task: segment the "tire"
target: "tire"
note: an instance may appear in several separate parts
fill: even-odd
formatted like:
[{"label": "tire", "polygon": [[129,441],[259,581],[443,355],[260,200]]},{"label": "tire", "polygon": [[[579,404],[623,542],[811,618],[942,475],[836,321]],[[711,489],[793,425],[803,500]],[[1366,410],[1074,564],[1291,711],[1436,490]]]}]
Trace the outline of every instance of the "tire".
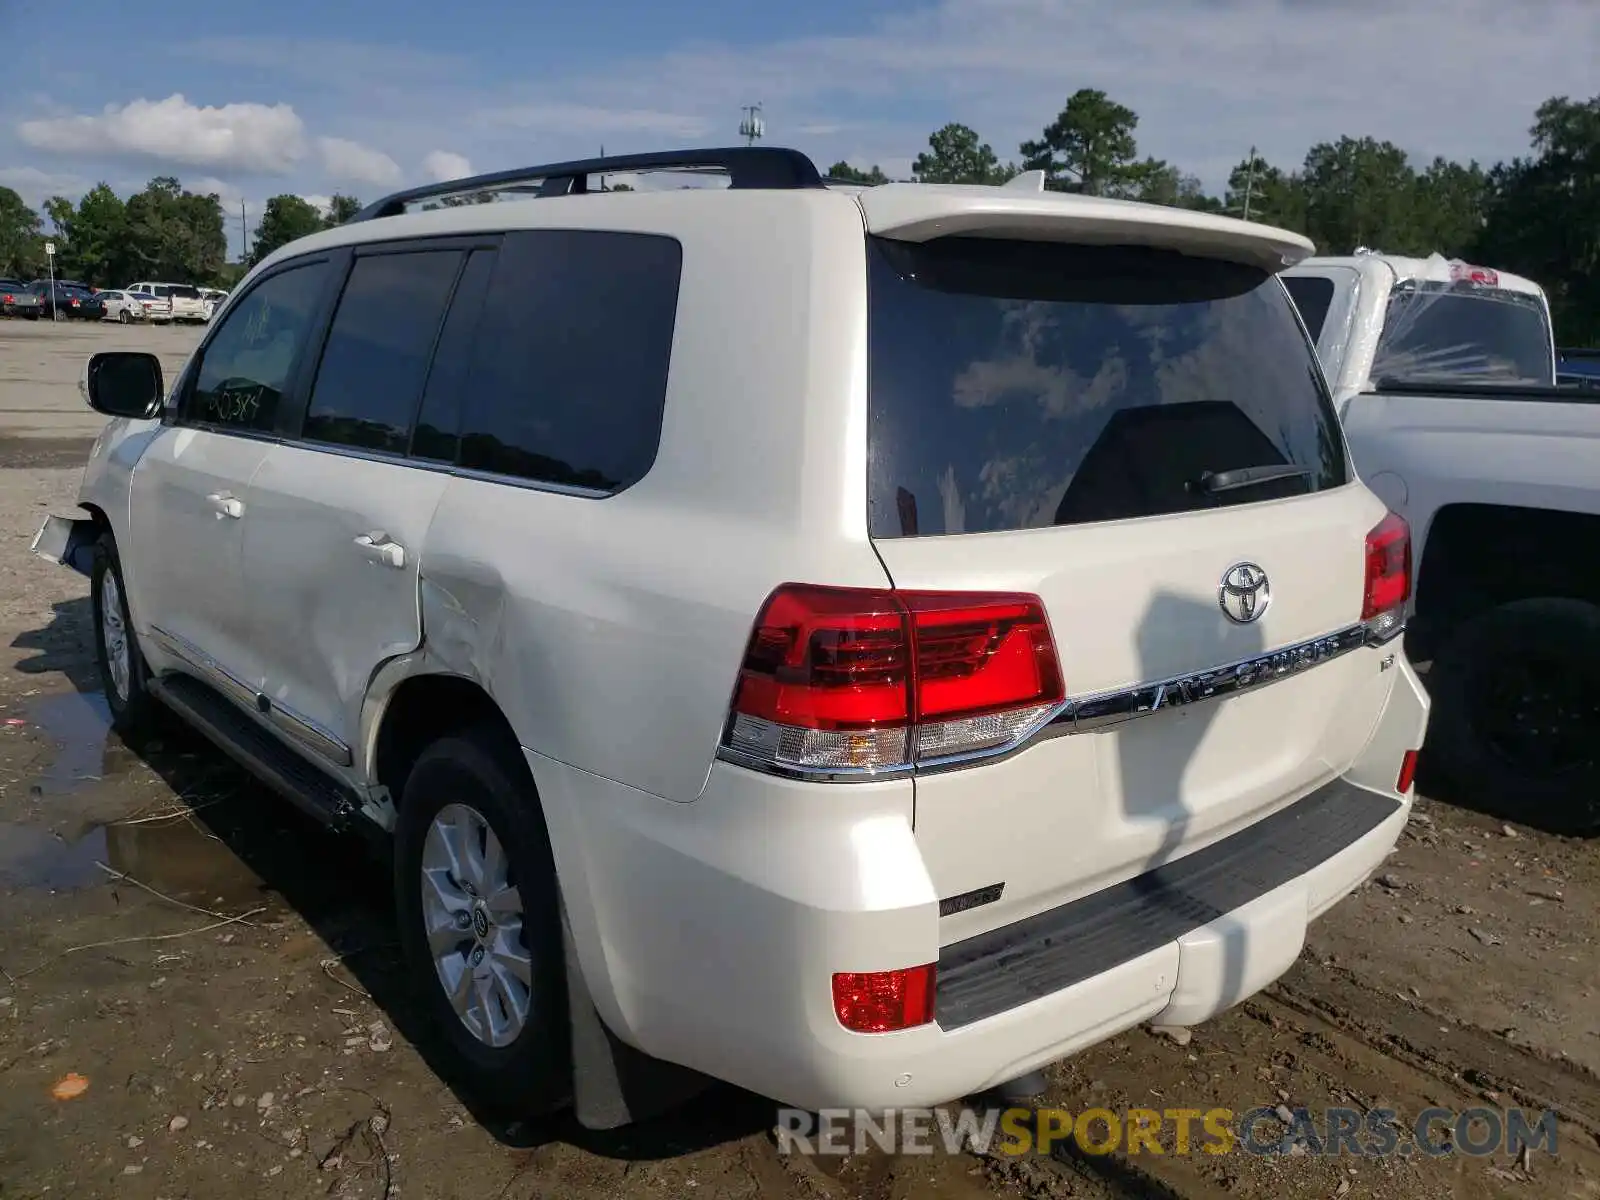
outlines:
[{"label": "tire", "polygon": [[[439,739],[422,752],[404,786],[394,840],[395,896],[402,954],[425,1012],[444,1045],[448,1061],[438,1065],[487,1111],[524,1118],[562,1107],[571,1097],[570,1035],[558,887],[545,824],[519,752],[506,736],[494,728],[474,728]],[[500,844],[508,870],[502,874],[520,899],[520,938],[510,912],[495,913],[493,871],[479,872],[470,895],[461,887],[445,851],[451,829],[477,849],[484,830]],[[458,1014],[444,982],[453,968],[461,978],[485,971],[483,993],[469,983],[466,1015]],[[497,1034],[493,1026],[510,1011],[510,1000],[526,996],[526,1017],[518,1032],[510,1021]],[[444,964],[437,964],[428,938],[429,917],[454,945],[435,942]],[[446,906],[458,913],[465,926],[445,924]],[[526,979],[519,981],[518,956],[526,958]],[[501,949],[503,957],[482,953],[487,948]],[[454,861],[462,862],[459,839]]]},{"label": "tire", "polygon": [[118,312],[118,321],[123,324],[130,324],[132,319],[128,310],[124,308]]},{"label": "tire", "polygon": [[91,599],[94,622],[96,653],[100,679],[115,728],[126,731],[146,726],[154,715],[158,703],[148,689],[149,672],[133,631],[120,564],[113,538],[109,533],[102,536],[94,548],[91,571]]},{"label": "tire", "polygon": [[1432,700],[1425,757],[1458,799],[1470,807],[1557,833],[1582,836],[1600,833],[1600,605],[1565,598],[1536,598],[1509,603],[1478,615],[1453,632],[1435,656],[1427,683]]}]

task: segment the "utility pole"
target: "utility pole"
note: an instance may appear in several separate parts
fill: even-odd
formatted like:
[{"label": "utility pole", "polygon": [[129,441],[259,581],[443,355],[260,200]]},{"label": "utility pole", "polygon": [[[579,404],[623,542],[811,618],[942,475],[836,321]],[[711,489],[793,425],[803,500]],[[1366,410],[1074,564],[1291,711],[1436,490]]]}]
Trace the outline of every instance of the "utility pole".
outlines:
[{"label": "utility pole", "polygon": [[1253,144],[1249,151],[1249,155],[1245,193],[1243,204],[1242,219],[1248,221],[1250,217],[1257,158],[1257,149]]},{"label": "utility pole", "polygon": [[241,264],[245,263],[249,256],[248,235],[245,200],[241,197],[240,206],[241,232]]},{"label": "utility pole", "polygon": [[762,105],[758,103],[750,106],[744,106],[741,111],[746,115],[739,125],[739,135],[745,138],[747,145],[754,145],[756,141],[764,136],[765,130],[762,115]]}]

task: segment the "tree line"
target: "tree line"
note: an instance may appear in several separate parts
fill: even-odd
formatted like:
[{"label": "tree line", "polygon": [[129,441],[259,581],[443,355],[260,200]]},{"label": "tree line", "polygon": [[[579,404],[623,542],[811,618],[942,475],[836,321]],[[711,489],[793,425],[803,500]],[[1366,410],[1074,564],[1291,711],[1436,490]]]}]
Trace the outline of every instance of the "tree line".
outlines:
[{"label": "tree line", "polygon": [[232,286],[248,267],[287,242],[346,221],[362,207],[358,199],[335,194],[326,213],[298,195],[279,195],[266,202],[246,263],[227,261],[226,215],[218,194],[190,192],[173,176],[153,178],[144,189],[123,200],[107,183],[99,183],[74,203],[60,195],[49,198],[38,212],[28,207],[14,190],[0,186],[0,276],[29,280],[47,275],[46,243],[55,243],[55,276],[111,288],[139,280],[165,280],[205,286]]},{"label": "tree line", "polygon": [[[1323,254],[1347,254],[1364,247],[1402,255],[1458,257],[1530,277],[1547,289],[1561,345],[1600,345],[1600,95],[1583,102],[1556,96],[1537,108],[1527,154],[1487,168],[1475,161],[1464,164],[1438,157],[1420,166],[1395,144],[1368,137],[1346,137],[1312,146],[1299,167],[1286,170],[1252,154],[1233,167],[1222,196],[1208,194],[1198,179],[1170,163],[1137,153],[1137,113],[1094,88],[1073,94],[1056,118],[1006,162],[971,127],[953,122],[934,132],[912,166],[912,180],[927,183],[1003,183],[1022,171],[1043,170],[1047,189],[1130,199],[1245,217],[1306,234]],[[829,168],[830,177],[867,184],[889,182],[879,166],[862,169],[842,161]]]},{"label": "tree line", "polygon": [[[1536,109],[1527,154],[1489,167],[1439,158],[1419,165],[1391,141],[1349,136],[1312,146],[1298,167],[1286,169],[1252,154],[1233,168],[1222,196],[1209,194],[1199,179],[1172,163],[1138,154],[1138,114],[1095,88],[1074,92],[1055,118],[1005,162],[970,126],[951,122],[933,133],[912,166],[912,180],[927,183],[1002,183],[1023,171],[1042,170],[1049,189],[1136,200],[1246,217],[1304,233],[1326,254],[1350,253],[1359,247],[1423,256],[1436,252],[1527,275],[1547,288],[1562,344],[1600,345],[1600,95],[1585,101],[1555,96]],[[164,175],[124,201],[102,182],[74,204],[57,195],[35,212],[11,189],[0,187],[0,273],[32,278],[44,273],[45,236],[57,242],[57,274],[106,287],[144,277],[229,286],[242,270],[293,239],[345,221],[362,207],[354,196],[336,195],[326,213],[295,194],[267,200],[245,264],[227,263],[223,208],[217,195],[192,193]],[[832,178],[868,184],[889,182],[883,170],[838,162],[828,170]],[[443,204],[463,204],[493,197],[473,195],[445,198]]]}]

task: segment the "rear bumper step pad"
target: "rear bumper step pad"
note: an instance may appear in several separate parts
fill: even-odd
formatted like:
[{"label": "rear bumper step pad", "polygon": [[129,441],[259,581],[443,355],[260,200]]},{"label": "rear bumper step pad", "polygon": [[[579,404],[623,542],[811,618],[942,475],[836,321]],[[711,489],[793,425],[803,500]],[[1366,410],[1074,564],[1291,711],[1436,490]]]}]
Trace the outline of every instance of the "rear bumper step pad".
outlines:
[{"label": "rear bumper step pad", "polygon": [[941,952],[937,973],[936,1020],[946,1031],[984,1020],[1066,988],[1160,948],[1304,874],[1355,843],[1400,810],[1400,800],[1335,780],[1286,808],[1210,846],[1107,889],[1015,923],[947,946]]}]

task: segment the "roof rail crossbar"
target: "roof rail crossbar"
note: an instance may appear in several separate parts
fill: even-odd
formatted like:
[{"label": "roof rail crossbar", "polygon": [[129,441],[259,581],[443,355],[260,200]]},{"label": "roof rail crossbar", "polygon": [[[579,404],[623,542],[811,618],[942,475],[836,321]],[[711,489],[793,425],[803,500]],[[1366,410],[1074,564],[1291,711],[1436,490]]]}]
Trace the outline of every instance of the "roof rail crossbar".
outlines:
[{"label": "roof rail crossbar", "polygon": [[351,223],[404,214],[407,205],[434,198],[477,192],[508,190],[510,185],[541,181],[531,194],[542,197],[587,193],[587,176],[666,170],[718,169],[727,175],[730,188],[788,190],[823,187],[823,182],[813,162],[801,152],[787,148],[745,146],[622,155],[519,168],[411,188],[391,194],[364,208],[350,219]]}]

